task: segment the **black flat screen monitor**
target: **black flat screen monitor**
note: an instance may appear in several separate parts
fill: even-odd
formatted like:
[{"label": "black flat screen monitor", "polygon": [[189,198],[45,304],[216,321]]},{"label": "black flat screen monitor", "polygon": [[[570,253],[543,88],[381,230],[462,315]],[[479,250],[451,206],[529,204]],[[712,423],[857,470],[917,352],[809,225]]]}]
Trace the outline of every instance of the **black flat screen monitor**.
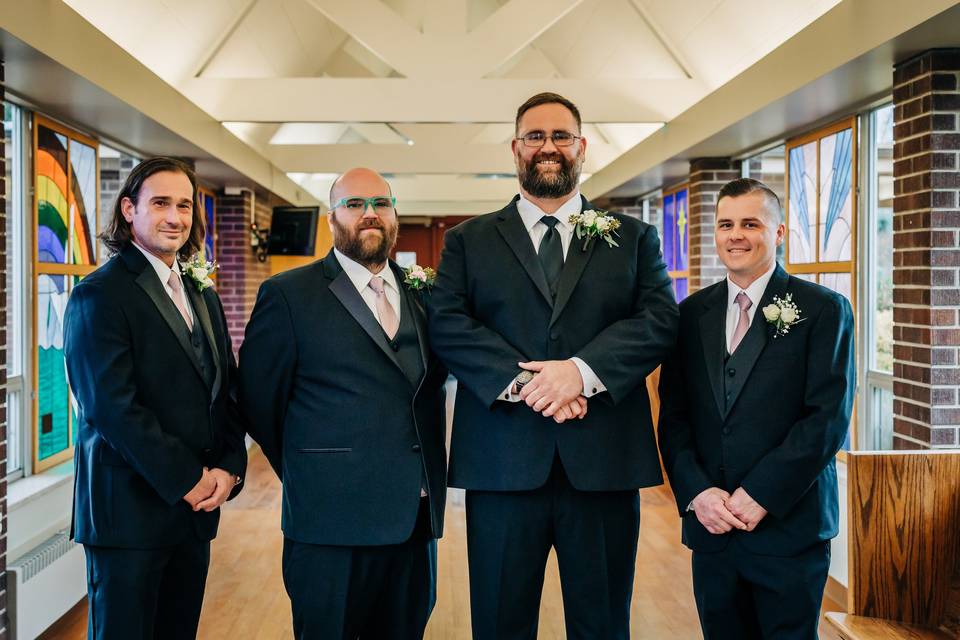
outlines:
[{"label": "black flat screen monitor", "polygon": [[268,244],[268,253],[274,255],[313,256],[315,250],[319,208],[315,207],[274,207],[273,211]]}]

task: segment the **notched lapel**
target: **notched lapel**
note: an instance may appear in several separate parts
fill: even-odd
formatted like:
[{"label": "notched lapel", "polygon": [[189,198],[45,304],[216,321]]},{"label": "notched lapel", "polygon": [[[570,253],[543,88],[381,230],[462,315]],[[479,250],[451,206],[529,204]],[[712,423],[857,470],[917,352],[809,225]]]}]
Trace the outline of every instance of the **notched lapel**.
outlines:
[{"label": "notched lapel", "polygon": [[719,415],[725,416],[724,384],[722,379],[724,359],[726,351],[725,336],[726,312],[725,304],[726,294],[726,285],[721,283],[716,289],[707,303],[708,307],[700,318],[700,326],[701,340],[706,368]]},{"label": "notched lapel", "polygon": [[394,364],[399,368],[401,368],[395,352],[390,348],[385,334],[381,326],[353,284],[346,272],[341,270],[330,284],[330,290],[360,326]]},{"label": "notched lapel", "polygon": [[184,320],[163,287],[153,268],[145,262],[146,268],[142,270],[136,279],[136,283],[141,287],[150,298],[173,333],[178,342],[202,380],[203,376],[191,345],[187,327]]},{"label": "notched lapel", "polygon": [[553,306],[554,302],[550,293],[546,279],[529,235],[514,203],[499,214],[497,229],[516,256],[526,272],[549,305]]},{"label": "notched lapel", "polygon": [[603,240],[596,238],[591,238],[585,251],[583,247],[583,239],[577,239],[575,233],[571,237],[560,279],[557,296],[550,322],[551,326],[557,321],[579,282],[597,244]]}]

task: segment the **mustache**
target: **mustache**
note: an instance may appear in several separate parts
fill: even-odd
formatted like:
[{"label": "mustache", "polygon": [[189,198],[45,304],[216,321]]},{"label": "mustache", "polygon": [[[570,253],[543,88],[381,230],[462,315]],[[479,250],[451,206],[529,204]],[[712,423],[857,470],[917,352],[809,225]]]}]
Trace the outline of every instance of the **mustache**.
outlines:
[{"label": "mustache", "polygon": [[358,222],[357,227],[358,230],[369,229],[378,229],[382,230],[386,227],[377,219],[368,219],[366,220],[362,220]]}]

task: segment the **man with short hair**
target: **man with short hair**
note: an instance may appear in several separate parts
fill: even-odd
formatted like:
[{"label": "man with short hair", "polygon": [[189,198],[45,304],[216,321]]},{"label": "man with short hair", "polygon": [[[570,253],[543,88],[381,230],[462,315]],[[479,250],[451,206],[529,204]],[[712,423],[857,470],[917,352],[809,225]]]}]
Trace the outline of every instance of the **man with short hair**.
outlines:
[{"label": "man with short hair", "polygon": [[184,639],[196,637],[210,555],[210,541],[217,533],[220,504],[236,493],[247,463],[243,427],[230,392],[235,381],[235,363],[222,305],[204,275],[183,268],[180,262],[203,250],[204,225],[195,176],[189,166],[172,158],[151,158],[135,167],[119,192],[109,226],[101,237],[114,257],[75,286],[66,308],[64,334],[66,367],[78,410],[72,535],[86,552],[88,592],[88,637],[92,639]]},{"label": "man with short hair", "polygon": [[422,638],[436,595],[436,540],[442,533],[446,479],[444,391],[446,371],[430,352],[423,306],[430,290],[411,286],[415,279],[388,258],[397,238],[398,216],[388,183],[370,169],[352,169],[337,179],[331,189],[329,222],[335,246],[324,259],[271,278],[262,284],[240,353],[241,401],[251,421],[250,432],[283,482],[283,578],[292,606],[294,633],[299,640],[415,640]]},{"label": "man with short hair", "polygon": [[631,217],[598,212],[577,191],[586,146],[578,108],[561,95],[546,93],[532,97],[518,109],[512,149],[520,181],[520,194],[500,211],[469,220],[447,232],[437,281],[429,311],[432,346],[458,379],[450,473],[452,486],[465,488],[473,637],[479,640],[535,639],[545,565],[551,548],[557,550],[568,639],[628,638],[631,600],[639,530],[639,488],[662,483],[645,380],[671,349],[675,339],[677,308],[654,228]]},{"label": "man with short hair", "polygon": [[683,520],[683,541],[693,552],[694,590],[703,633],[707,640],[768,638],[806,640],[816,638],[823,591],[829,566],[830,539],[837,535],[838,503],[835,457],[847,435],[855,388],[853,318],[850,304],[842,295],[814,283],[788,275],[776,262],[776,250],[785,237],[778,197],[759,181],[744,178],[726,184],[718,194],[715,236],[717,252],[728,271],[727,279],[690,295],[680,306],[680,335],[676,352],[663,366],[658,444]]}]

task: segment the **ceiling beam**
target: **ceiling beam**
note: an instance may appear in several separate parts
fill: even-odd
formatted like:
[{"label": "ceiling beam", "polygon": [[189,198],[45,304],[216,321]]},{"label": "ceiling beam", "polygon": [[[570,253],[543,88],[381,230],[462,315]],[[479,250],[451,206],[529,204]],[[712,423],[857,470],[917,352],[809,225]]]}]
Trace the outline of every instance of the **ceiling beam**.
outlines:
[{"label": "ceiling beam", "polygon": [[626,81],[622,79],[491,79],[487,80],[311,78],[196,78],[186,80],[179,87],[182,92],[217,120],[240,122],[513,122],[516,108],[532,95],[541,91],[552,91],[562,94],[577,104],[585,120],[593,122],[666,122],[696,102],[704,92],[703,84],[695,79],[647,79]]}]

